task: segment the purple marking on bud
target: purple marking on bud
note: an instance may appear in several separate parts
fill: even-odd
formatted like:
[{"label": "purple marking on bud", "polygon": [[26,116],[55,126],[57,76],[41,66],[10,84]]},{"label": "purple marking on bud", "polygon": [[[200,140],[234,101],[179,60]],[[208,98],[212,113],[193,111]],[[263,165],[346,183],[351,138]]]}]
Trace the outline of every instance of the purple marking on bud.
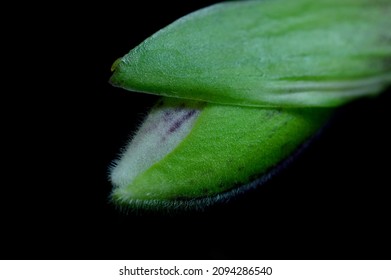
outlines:
[{"label": "purple marking on bud", "polygon": [[181,116],[178,120],[177,119],[169,129],[168,132],[169,135],[177,130],[187,121],[193,116],[195,115],[196,111],[197,110],[190,110],[192,111],[188,111],[185,115]]}]

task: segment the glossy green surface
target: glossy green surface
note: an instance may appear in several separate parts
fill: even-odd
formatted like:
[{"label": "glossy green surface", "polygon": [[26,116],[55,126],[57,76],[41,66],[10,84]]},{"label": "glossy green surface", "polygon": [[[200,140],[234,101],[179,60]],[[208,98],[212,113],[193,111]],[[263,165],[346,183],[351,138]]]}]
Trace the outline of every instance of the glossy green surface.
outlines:
[{"label": "glossy green surface", "polygon": [[118,61],[111,83],[126,89],[174,97],[207,101],[215,103],[254,106],[337,106],[359,97],[378,93],[391,79],[391,6],[390,1],[356,0],[337,1],[333,0],[274,0],[246,1],[220,3],[195,12],[180,19],[156,33]]}]

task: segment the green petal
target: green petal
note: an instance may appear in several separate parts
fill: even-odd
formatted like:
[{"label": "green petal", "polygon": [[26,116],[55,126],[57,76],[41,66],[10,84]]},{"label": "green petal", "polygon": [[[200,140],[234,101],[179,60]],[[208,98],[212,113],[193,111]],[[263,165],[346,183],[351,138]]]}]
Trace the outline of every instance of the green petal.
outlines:
[{"label": "green petal", "polygon": [[[238,186],[244,185],[259,177],[268,173],[290,155],[323,125],[330,114],[330,110],[305,108],[297,109],[256,108],[229,106],[208,103],[202,105],[177,99],[166,99],[150,112],[154,117],[149,117],[134,138],[111,173],[111,179],[114,184],[113,198],[117,203],[131,207],[152,208],[173,208],[193,206],[200,208],[214,201],[225,197],[224,194],[238,191]],[[166,148],[164,136],[181,139]],[[139,170],[136,175],[122,177],[127,172],[123,168],[130,170]],[[184,117],[189,113],[196,110],[195,118],[190,121]],[[161,156],[155,157],[161,147],[165,151]],[[175,135],[169,133],[171,127],[176,127]],[[157,134],[160,138],[151,145],[151,138],[156,138]],[[171,119],[165,119],[166,112],[171,112]]]},{"label": "green petal", "polygon": [[299,0],[295,1],[279,0],[246,1],[222,3],[197,11],[182,18],[156,33],[119,60],[111,80],[112,84],[127,89],[167,96],[198,100],[221,104],[230,104],[261,107],[268,106],[337,106],[359,97],[380,93],[391,80],[391,1],[375,0]]}]

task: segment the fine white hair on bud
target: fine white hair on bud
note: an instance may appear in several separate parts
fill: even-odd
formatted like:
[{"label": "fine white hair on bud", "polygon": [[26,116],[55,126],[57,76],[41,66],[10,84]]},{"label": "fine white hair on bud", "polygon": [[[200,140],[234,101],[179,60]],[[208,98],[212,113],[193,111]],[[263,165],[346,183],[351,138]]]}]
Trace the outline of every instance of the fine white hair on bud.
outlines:
[{"label": "fine white hair on bud", "polygon": [[132,182],[137,175],[143,172],[170,153],[189,133],[202,108],[196,106],[192,107],[184,106],[184,104],[173,104],[161,102],[153,108],[137,132],[131,140],[120,156],[113,164],[110,174],[110,179],[113,185],[118,188],[124,188],[132,183]]}]

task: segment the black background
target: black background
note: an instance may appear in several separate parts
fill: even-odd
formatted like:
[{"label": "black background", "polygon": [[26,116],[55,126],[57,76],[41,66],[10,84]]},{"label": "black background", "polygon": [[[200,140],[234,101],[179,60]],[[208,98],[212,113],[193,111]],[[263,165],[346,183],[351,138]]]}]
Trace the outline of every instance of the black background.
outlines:
[{"label": "black background", "polygon": [[36,39],[21,37],[17,43],[18,55],[9,94],[17,108],[8,115],[12,146],[4,146],[4,152],[12,154],[3,173],[3,182],[1,192],[1,234],[3,243],[0,253],[2,259],[390,259],[389,222],[391,212],[389,195],[390,151],[389,121],[390,89],[383,93],[379,98],[359,100],[342,108],[330,124],[305,152],[275,178],[251,193],[228,204],[217,206],[203,213],[175,215],[149,214],[124,214],[107,200],[112,187],[107,179],[108,166],[156,100],[156,97],[117,89],[108,84],[111,64],[156,31],[183,15],[218,1],[188,1],[181,3],[129,2],[125,4],[111,2],[84,7],[68,4],[45,7],[49,12],[31,15],[25,31]]}]

